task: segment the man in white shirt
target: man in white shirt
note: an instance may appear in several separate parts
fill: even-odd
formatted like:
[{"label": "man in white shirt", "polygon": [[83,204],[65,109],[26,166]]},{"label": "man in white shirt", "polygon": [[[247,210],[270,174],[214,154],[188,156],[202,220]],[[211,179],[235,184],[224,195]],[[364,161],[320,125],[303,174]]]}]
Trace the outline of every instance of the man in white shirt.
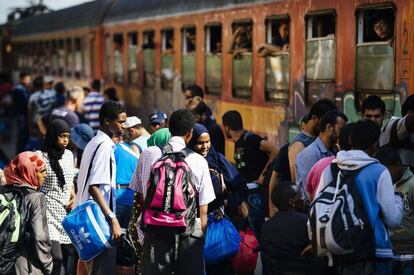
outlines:
[{"label": "man in white shirt", "polygon": [[[83,153],[81,164],[79,170],[78,183],[77,204],[82,203],[89,199],[93,199],[99,206],[104,214],[107,218],[112,229],[112,239],[117,240],[121,235],[121,228],[114,212],[116,211],[115,190],[116,166],[114,151],[116,147],[111,138],[114,135],[121,135],[123,131],[126,118],[127,118],[125,108],[122,104],[112,101],[107,101],[102,106],[99,112],[99,117],[100,127],[96,135],[87,145]],[[116,248],[109,248],[90,261],[85,263],[88,274],[116,274]]]},{"label": "man in white shirt", "polygon": [[[174,236],[152,233],[147,234],[144,241],[143,274],[170,274],[174,271],[179,271],[180,274],[199,275],[204,274],[204,258],[203,254],[204,244],[204,235],[207,225],[207,210],[208,204],[215,199],[214,191],[210,176],[208,165],[205,159],[200,154],[192,153],[186,156],[185,161],[191,170],[194,179],[193,183],[198,195],[199,216],[196,220],[193,233],[188,236],[179,236],[178,255],[176,263],[174,259],[175,243]],[[192,136],[193,127],[195,126],[195,120],[190,110],[182,109],[173,113],[169,122],[169,129],[172,135],[168,143],[172,148],[173,151],[179,151],[185,148]],[[161,149],[155,146],[146,149],[144,152],[150,151],[150,153],[142,154],[140,162],[146,165],[146,169],[150,169],[151,165],[157,161],[162,155]],[[153,160],[148,162],[146,158]]]}]

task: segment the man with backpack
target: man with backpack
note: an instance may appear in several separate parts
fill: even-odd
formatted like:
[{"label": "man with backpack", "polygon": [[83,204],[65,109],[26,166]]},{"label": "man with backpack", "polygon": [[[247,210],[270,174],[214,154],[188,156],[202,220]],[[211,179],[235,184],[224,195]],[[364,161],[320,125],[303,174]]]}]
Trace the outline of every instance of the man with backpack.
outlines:
[{"label": "man with backpack", "polygon": [[173,112],[169,122],[169,129],[172,136],[167,145],[161,148],[156,146],[148,147],[141,156],[140,162],[147,167],[152,167],[146,195],[142,213],[142,230],[147,233],[144,240],[144,254],[142,266],[143,274],[177,274],[200,275],[204,274],[204,235],[207,225],[207,216],[208,204],[215,199],[214,191],[207,162],[202,156],[187,149],[186,145],[191,139],[195,121],[191,111],[184,109]]},{"label": "man with backpack", "polygon": [[394,194],[391,176],[387,169],[372,157],[377,151],[378,139],[380,135],[380,127],[374,122],[367,120],[357,122],[351,132],[350,139],[352,150],[339,152],[332,165],[326,168],[323,173],[311,208],[309,222],[311,229],[311,239],[315,253],[320,257],[328,257],[328,266],[333,266],[342,274],[387,274],[391,274],[393,253],[387,227],[398,227],[402,218],[402,200],[400,194]]},{"label": "man with backpack", "polygon": [[[222,121],[225,129],[226,136],[234,141],[235,145],[234,157],[237,169],[246,180],[249,191],[248,206],[249,204],[249,215],[248,217],[249,225],[256,234],[259,234],[261,225],[264,221],[265,209],[265,202],[262,190],[268,187],[268,182],[265,187],[264,180],[267,169],[277,154],[277,148],[273,143],[260,136],[244,130],[242,117],[239,112],[235,110],[231,110],[226,112],[222,117]],[[271,172],[269,168],[269,173]]]}]

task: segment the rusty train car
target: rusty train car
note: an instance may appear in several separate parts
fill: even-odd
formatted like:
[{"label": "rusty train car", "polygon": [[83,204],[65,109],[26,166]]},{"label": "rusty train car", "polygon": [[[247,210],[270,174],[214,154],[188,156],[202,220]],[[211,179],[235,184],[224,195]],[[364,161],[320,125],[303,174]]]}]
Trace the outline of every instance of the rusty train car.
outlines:
[{"label": "rusty train car", "polygon": [[[244,119],[245,128],[267,136],[280,145],[297,132],[297,124],[315,100],[323,97],[332,99],[352,120],[358,120],[360,103],[367,95],[374,94],[380,95],[386,103],[388,116],[400,114],[401,103],[414,89],[414,2],[409,0],[382,1],[378,0],[202,0],[196,1],[180,0],[98,0],[25,20],[18,25],[12,37],[16,70],[31,69],[33,73],[51,74],[67,82],[83,84],[93,78],[103,78],[106,86],[115,86],[128,107],[144,117],[156,107],[168,112],[183,106],[182,86],[196,83],[205,88],[207,100],[218,119],[226,110],[235,109],[240,110]],[[259,44],[271,43],[281,22],[287,22],[289,34],[289,49],[266,57],[259,57],[256,52]],[[236,56],[228,52],[238,25],[250,29],[251,49]],[[390,26],[392,41],[374,41],[373,36],[373,17],[385,17]]]}]

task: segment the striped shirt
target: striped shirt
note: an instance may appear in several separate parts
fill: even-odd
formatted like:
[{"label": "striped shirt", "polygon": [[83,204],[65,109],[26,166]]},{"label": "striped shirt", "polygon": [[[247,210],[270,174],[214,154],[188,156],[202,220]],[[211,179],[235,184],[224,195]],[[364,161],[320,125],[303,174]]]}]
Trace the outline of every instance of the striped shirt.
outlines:
[{"label": "striped shirt", "polygon": [[41,90],[32,94],[29,99],[29,107],[31,111],[32,117],[32,122],[35,126],[39,119],[50,114],[55,106],[56,102],[56,91],[54,90]]},{"label": "striped shirt", "polygon": [[82,107],[84,111],[84,116],[86,120],[91,127],[94,131],[95,135],[99,128],[99,112],[101,107],[105,100],[104,96],[100,94],[100,93],[96,91],[92,91],[84,98],[83,105]]}]

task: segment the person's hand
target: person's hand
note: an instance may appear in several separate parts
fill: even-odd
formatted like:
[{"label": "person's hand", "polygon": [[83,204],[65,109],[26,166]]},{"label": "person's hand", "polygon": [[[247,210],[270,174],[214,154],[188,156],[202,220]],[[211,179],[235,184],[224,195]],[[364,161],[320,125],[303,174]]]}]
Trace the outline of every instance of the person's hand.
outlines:
[{"label": "person's hand", "polygon": [[75,207],[76,199],[76,195],[73,189],[72,189],[70,193],[70,198],[68,203],[65,208],[66,208],[67,211],[70,211],[74,209]]},{"label": "person's hand", "polygon": [[261,176],[256,180],[256,183],[260,184],[261,185],[262,185],[264,180],[264,176],[263,175],[259,175]]},{"label": "person's hand", "polygon": [[273,205],[269,205],[269,216],[272,217],[277,213],[278,209]]},{"label": "person's hand", "polygon": [[121,236],[122,232],[122,230],[118,221],[117,218],[113,218],[112,220],[111,218],[112,237],[111,235],[112,240],[118,241]]},{"label": "person's hand", "polygon": [[311,254],[312,252],[312,247],[313,246],[309,245],[300,253],[300,256],[305,256],[307,254]]},{"label": "person's hand", "polygon": [[289,49],[289,44],[285,44],[284,46],[283,44],[282,51],[288,51]]},{"label": "person's hand", "polygon": [[224,213],[222,209],[220,208],[215,211],[214,219],[218,221],[219,220],[220,220],[224,217]]}]

